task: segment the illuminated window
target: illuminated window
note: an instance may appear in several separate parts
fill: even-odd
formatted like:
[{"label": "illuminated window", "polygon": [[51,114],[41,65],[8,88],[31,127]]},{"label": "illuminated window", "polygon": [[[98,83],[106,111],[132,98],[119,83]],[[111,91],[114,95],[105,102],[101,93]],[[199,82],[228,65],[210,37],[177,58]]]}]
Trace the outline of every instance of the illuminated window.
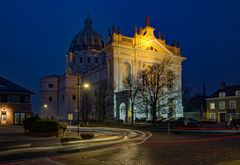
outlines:
[{"label": "illuminated window", "polygon": [[239,90],[235,92],[235,94],[236,96],[240,96],[240,90]]},{"label": "illuminated window", "polygon": [[25,119],[25,113],[20,113],[20,124],[23,124],[23,122]]},{"label": "illuminated window", "polygon": [[210,113],[210,120],[211,120],[215,121],[216,119],[216,114],[214,113]]},{"label": "illuminated window", "polygon": [[215,104],[216,103],[212,102],[208,105],[210,105],[210,109],[212,110],[215,109]]},{"label": "illuminated window", "polygon": [[226,95],[226,93],[224,92],[219,92],[219,97],[225,97]]},{"label": "illuminated window", "polygon": [[236,109],[236,100],[231,100],[229,103],[230,109]]},{"label": "illuminated window", "polygon": [[23,124],[23,122],[26,118],[26,114],[25,113],[15,112],[14,115],[14,124]]},{"label": "illuminated window", "polygon": [[20,113],[14,113],[14,124],[20,124]]},{"label": "illuminated window", "polygon": [[225,101],[220,101],[219,104],[219,109],[221,110],[225,109]]}]

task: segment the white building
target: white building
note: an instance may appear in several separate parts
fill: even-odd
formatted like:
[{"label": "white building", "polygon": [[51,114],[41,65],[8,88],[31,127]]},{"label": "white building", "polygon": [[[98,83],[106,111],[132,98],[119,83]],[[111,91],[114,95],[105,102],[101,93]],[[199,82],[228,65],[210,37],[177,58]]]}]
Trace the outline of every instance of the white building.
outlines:
[{"label": "white building", "polygon": [[[102,37],[93,29],[91,20],[88,16],[85,21],[84,27],[73,39],[70,45],[67,55],[67,68],[65,74],[57,76],[46,76],[41,79],[40,96],[41,107],[40,108],[40,114],[44,117],[55,117],[59,119],[66,120],[69,113],[73,114],[73,118],[77,119],[78,102],[81,112],[81,119],[84,114],[82,109],[84,109],[82,105],[86,105],[85,115],[92,118],[97,119],[98,117],[96,99],[97,101],[98,91],[99,87],[102,81],[106,80],[110,83],[107,85],[112,87],[108,96],[108,103],[106,111],[106,119],[110,120],[119,119],[125,119],[125,114],[124,110],[129,110],[129,100],[126,96],[125,90],[123,84],[123,77],[126,75],[134,75],[147,66],[154,64],[167,57],[171,59],[172,61],[171,69],[176,77],[176,87],[179,92],[176,101],[175,99],[174,117],[183,117],[183,112],[181,90],[181,81],[182,62],[185,58],[181,56],[179,47],[178,49],[176,42],[171,46],[166,44],[164,35],[155,37],[154,32],[154,28],[150,26],[149,16],[146,19],[146,26],[139,29],[135,28],[135,33],[133,37],[124,36],[120,33],[120,29],[117,30],[113,27],[111,32],[109,32],[109,39],[107,44],[104,44]],[[90,83],[90,89],[85,89],[80,86],[80,92],[78,96],[78,78],[81,85],[86,82]],[[88,100],[84,99],[84,91],[88,94]],[[159,113],[158,117],[163,116],[167,117],[167,114]],[[143,117],[144,115],[138,116]],[[146,115],[150,118],[148,114]]]}]

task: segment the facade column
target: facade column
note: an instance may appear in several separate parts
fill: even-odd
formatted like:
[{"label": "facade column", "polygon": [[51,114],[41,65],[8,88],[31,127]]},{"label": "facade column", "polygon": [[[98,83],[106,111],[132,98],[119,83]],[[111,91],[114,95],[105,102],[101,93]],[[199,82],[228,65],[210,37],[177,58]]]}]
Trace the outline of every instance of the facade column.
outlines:
[{"label": "facade column", "polygon": [[123,102],[125,103],[125,109],[126,107],[125,112],[125,121],[127,124],[128,120],[128,113],[129,105],[128,101]]},{"label": "facade column", "polygon": [[[119,101],[120,100],[116,99],[116,119],[119,120],[120,118],[120,106]],[[116,98],[117,98],[117,97],[116,96]]]}]

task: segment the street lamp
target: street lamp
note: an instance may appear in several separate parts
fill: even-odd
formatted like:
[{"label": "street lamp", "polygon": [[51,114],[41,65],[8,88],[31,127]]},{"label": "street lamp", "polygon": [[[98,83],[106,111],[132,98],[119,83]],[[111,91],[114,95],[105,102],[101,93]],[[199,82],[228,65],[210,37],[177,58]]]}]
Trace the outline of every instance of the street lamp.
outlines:
[{"label": "street lamp", "polygon": [[78,89],[77,96],[77,114],[78,128],[77,126],[78,137],[80,134],[80,89],[82,85],[84,88],[89,88],[90,85],[87,83],[80,83],[80,80],[78,76],[78,81],[77,85]]},{"label": "street lamp", "polygon": [[43,110],[44,108],[43,112],[44,112],[42,117],[45,118],[43,117],[47,118],[47,113],[46,112],[48,108],[48,105],[47,104],[43,104]]},{"label": "street lamp", "polygon": [[85,83],[84,85],[83,83],[84,88],[89,88],[89,84]]}]

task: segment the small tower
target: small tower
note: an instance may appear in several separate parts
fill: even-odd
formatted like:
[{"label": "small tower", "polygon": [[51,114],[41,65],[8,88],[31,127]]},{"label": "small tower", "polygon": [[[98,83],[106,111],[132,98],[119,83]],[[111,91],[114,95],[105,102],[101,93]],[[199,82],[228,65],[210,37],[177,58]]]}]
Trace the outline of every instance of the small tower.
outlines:
[{"label": "small tower", "polygon": [[145,22],[145,26],[150,26],[150,16],[146,16]]}]

